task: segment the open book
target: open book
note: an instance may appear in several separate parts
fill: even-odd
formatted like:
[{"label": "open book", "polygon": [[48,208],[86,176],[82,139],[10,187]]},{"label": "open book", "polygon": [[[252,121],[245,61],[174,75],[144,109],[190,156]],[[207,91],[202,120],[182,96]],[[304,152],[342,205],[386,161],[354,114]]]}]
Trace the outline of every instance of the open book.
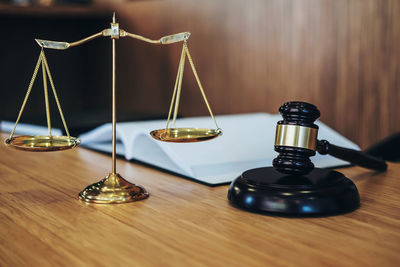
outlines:
[{"label": "open book", "polygon": [[[278,154],[274,151],[275,129],[277,121],[281,120],[281,116],[264,113],[256,113],[253,114],[215,116],[219,126],[224,131],[223,135],[215,139],[209,141],[193,143],[173,143],[157,141],[149,135],[150,131],[165,127],[166,120],[117,123],[117,154],[124,157],[128,160],[137,160],[201,182],[210,185],[226,184],[230,182],[246,170],[259,167],[272,166],[272,161]],[[112,125],[108,123],[80,136],[82,146],[100,151],[111,153]],[[319,139],[327,139],[333,144],[359,150],[359,147],[324,124],[318,121],[315,123],[320,126],[318,135]],[[176,127],[211,128],[215,127],[210,117],[181,118],[176,121]],[[317,155],[311,158],[316,167],[329,167],[342,166],[348,163],[330,156]]]}]

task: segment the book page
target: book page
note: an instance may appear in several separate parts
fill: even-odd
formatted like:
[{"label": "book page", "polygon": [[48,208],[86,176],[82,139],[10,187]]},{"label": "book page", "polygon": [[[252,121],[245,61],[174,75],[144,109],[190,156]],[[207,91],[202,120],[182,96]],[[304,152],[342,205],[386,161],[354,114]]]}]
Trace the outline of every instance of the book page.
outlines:
[{"label": "book page", "polygon": [[[123,142],[125,149],[124,153],[127,159],[135,159],[209,184],[220,184],[230,182],[247,169],[268,166],[272,166],[272,160],[278,155],[274,150],[275,130],[277,121],[282,119],[278,114],[257,113],[249,114],[216,116],[217,122],[224,132],[222,136],[209,141],[194,143],[173,143],[157,141],[149,135],[151,130],[165,128],[165,120],[138,122],[130,122],[118,123],[117,127],[118,137]],[[317,121],[319,128],[318,139],[326,139],[337,145],[355,149],[359,149],[357,145],[342,136],[321,122]],[[210,117],[196,117],[194,118],[185,118],[177,120],[176,127],[216,128]],[[318,155],[311,158],[316,167],[332,167],[348,164],[343,161],[327,155]],[[88,140],[92,140],[82,136],[82,144],[89,146],[84,143]],[[123,152],[117,149],[118,155]],[[108,139],[111,141],[111,134]],[[102,132],[106,130],[100,128]]]},{"label": "book page", "polygon": [[[24,123],[18,123],[14,135],[41,135],[46,136],[49,134],[48,131],[48,127],[35,125]],[[5,121],[1,121],[0,128],[2,132],[11,133],[12,129],[14,128],[15,122]],[[57,136],[61,136],[62,134],[62,130],[57,128],[52,128],[52,135]]]},{"label": "book page", "polygon": [[[157,141],[150,136],[150,131],[164,128],[167,121],[163,120],[136,122],[117,123],[117,155],[123,156],[128,160],[134,159],[208,184],[216,184],[227,183],[239,176],[243,171],[253,168],[268,166],[272,166],[272,160],[278,155],[274,150],[275,129],[277,121],[282,119],[279,114],[256,113],[252,114],[226,115],[216,116],[217,122],[224,132],[222,136],[209,141],[194,143],[172,143]],[[82,145],[95,150],[111,153],[112,127],[110,122],[80,136]],[[319,128],[318,139],[326,139],[333,144],[354,149],[359,149],[359,147],[318,120]],[[176,127],[211,128],[216,128],[211,117],[201,117],[177,119]],[[348,163],[330,156],[318,154],[311,158],[316,167],[329,167],[342,166]],[[17,127],[17,134],[46,134],[48,128],[32,125],[22,124]],[[2,129],[10,132],[14,123],[2,122]],[[61,134],[60,129],[54,129],[53,134]]]},{"label": "book page", "polygon": [[[283,119],[279,114],[274,115],[263,113],[249,114],[217,116],[217,122],[224,132],[222,136],[212,140],[204,142],[192,143],[172,143],[156,141],[161,148],[169,154],[182,165],[190,166],[190,172],[193,178],[212,184],[227,183],[239,176],[243,171],[254,168],[268,166],[272,166],[272,160],[279,154],[274,151],[275,130],[277,121]],[[355,149],[360,149],[357,145],[348,140],[318,120],[319,130],[319,138],[328,140],[337,145]],[[177,121],[177,127],[186,127],[213,128],[212,120],[208,117],[192,118],[182,119]],[[348,163],[327,155],[318,155],[311,158],[316,167],[331,167],[345,165]]]}]

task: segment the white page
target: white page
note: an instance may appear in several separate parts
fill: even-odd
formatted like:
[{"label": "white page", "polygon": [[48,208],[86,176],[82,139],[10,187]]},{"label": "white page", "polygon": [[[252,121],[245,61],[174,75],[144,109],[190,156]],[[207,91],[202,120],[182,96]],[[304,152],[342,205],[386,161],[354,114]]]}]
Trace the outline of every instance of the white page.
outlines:
[{"label": "white page", "polygon": [[[151,130],[165,128],[165,120],[138,122],[132,122],[118,123],[117,130],[119,139],[124,143],[126,151],[125,155],[127,159],[135,159],[162,168],[211,184],[227,183],[234,179],[244,171],[248,169],[267,166],[272,166],[272,160],[278,155],[274,150],[275,130],[277,121],[281,120],[281,116],[264,113],[257,113],[253,114],[227,115],[216,117],[218,124],[225,131],[223,135],[210,141],[194,143],[177,143],[161,142],[153,139],[149,134]],[[322,123],[316,122],[320,127],[318,135],[319,139],[326,139],[337,145],[355,149],[359,149],[359,147]],[[95,142],[97,138],[103,141],[111,141],[111,123],[81,136],[83,146],[92,147],[91,142]],[[177,120],[176,127],[216,128],[209,116],[196,118],[185,118]],[[346,162],[327,155],[319,155],[311,158],[316,167],[332,167],[346,164]],[[123,152],[117,149],[117,153],[122,154]]]},{"label": "white page", "polygon": [[[23,123],[18,123],[18,124],[15,131],[15,135],[44,135],[44,136],[48,135],[48,127],[29,124]],[[14,128],[15,122],[5,121],[1,121],[1,131],[8,133],[11,133],[12,129]],[[60,136],[62,135],[62,131],[61,130],[56,128],[52,128],[52,135],[56,136]]]}]

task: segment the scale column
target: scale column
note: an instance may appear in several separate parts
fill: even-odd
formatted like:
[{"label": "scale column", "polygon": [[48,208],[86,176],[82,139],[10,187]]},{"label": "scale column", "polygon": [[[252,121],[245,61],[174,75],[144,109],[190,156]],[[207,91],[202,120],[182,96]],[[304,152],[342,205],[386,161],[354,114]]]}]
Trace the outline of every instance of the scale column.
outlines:
[{"label": "scale column", "polygon": [[115,12],[113,15],[113,19],[111,24],[111,28],[112,50],[112,174],[116,174],[116,56],[115,39],[119,39],[119,25],[120,24],[116,23],[115,16]]},{"label": "scale column", "polygon": [[112,172],[108,174],[105,178],[98,182],[88,186],[83,191],[79,193],[79,198],[84,201],[91,203],[101,203],[105,204],[116,203],[123,203],[142,200],[148,197],[149,193],[142,187],[134,184],[127,181],[116,172],[116,46],[116,39],[119,39],[120,35],[119,25],[116,21],[114,12],[110,31],[110,35],[112,42]]},{"label": "scale column", "polygon": [[112,173],[116,174],[116,101],[115,74],[115,39],[113,39],[112,42]]}]

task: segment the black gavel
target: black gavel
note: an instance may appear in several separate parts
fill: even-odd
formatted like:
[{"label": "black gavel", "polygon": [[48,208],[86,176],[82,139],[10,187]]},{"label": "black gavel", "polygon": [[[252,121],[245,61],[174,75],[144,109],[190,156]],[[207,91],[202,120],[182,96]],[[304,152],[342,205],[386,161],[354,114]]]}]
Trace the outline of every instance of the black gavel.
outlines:
[{"label": "black gavel", "polygon": [[280,172],[290,174],[306,174],[313,170],[314,166],[309,157],[314,156],[316,151],[321,154],[328,154],[338,158],[363,167],[379,171],[384,171],[388,168],[386,162],[362,152],[351,149],[341,147],[331,144],[325,140],[317,140],[318,126],[314,124],[315,120],[319,118],[320,114],[319,110],[314,105],[303,102],[287,102],[280,107],[279,111],[284,120],[279,121],[276,128],[275,149],[280,155],[273,160],[273,166]]},{"label": "black gavel", "polygon": [[383,171],[387,169],[385,161],[371,156],[363,152],[332,145],[326,140],[318,140],[318,127],[314,122],[320,116],[320,112],[314,105],[303,102],[286,102],[279,110],[284,119],[277,123],[275,143],[275,149],[279,154],[273,161],[273,167],[266,167],[247,170],[231,183],[228,193],[228,198],[234,206],[253,212],[284,216],[323,216],[340,214],[358,209],[360,202],[359,193],[354,183],[340,172],[328,169],[316,168],[309,158],[317,153],[324,154],[329,154],[333,156],[363,167],[379,171]]}]

